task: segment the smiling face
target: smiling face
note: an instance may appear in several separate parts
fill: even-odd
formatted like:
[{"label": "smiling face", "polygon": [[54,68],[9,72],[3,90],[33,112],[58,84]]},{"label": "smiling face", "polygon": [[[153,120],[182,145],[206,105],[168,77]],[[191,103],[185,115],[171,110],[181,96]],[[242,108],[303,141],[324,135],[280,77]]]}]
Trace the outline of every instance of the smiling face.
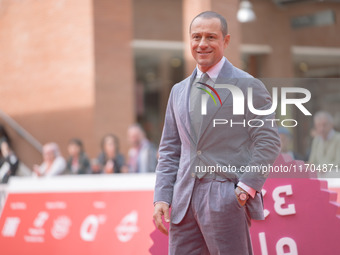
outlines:
[{"label": "smiling face", "polygon": [[138,128],[136,127],[130,127],[128,131],[128,140],[129,144],[133,147],[139,147],[141,144],[144,138],[143,132]]},{"label": "smiling face", "polygon": [[199,69],[203,72],[209,71],[208,70],[220,61],[224,54],[224,51],[228,45],[230,40],[230,35],[223,36],[221,28],[221,24],[219,18],[205,18],[197,17],[192,23],[190,31],[191,52],[198,65]]},{"label": "smiling face", "polygon": [[74,143],[70,143],[68,146],[68,151],[70,156],[73,157],[78,157],[80,155],[81,149],[82,148],[78,147],[80,146]]},{"label": "smiling face", "polygon": [[107,157],[107,158],[112,159],[116,157],[116,146],[114,138],[110,136],[109,136],[105,138],[104,143],[104,151]]},{"label": "smiling face", "polygon": [[56,153],[54,149],[51,145],[48,144],[43,147],[43,157],[45,162],[49,164],[53,163],[53,162],[56,158]]},{"label": "smiling face", "polygon": [[324,116],[320,116],[314,120],[315,127],[316,133],[320,136],[325,140],[327,140],[328,135],[331,130],[333,129],[333,125],[332,125],[331,121]]}]

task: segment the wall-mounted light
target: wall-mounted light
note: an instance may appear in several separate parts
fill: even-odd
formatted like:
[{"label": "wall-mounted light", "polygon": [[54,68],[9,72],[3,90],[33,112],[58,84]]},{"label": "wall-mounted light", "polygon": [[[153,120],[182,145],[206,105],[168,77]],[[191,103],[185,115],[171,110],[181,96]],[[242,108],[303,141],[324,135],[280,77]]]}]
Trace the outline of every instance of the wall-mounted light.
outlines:
[{"label": "wall-mounted light", "polygon": [[252,5],[248,0],[241,0],[240,7],[237,13],[237,18],[240,22],[244,23],[254,21],[256,18],[256,16],[253,10]]}]

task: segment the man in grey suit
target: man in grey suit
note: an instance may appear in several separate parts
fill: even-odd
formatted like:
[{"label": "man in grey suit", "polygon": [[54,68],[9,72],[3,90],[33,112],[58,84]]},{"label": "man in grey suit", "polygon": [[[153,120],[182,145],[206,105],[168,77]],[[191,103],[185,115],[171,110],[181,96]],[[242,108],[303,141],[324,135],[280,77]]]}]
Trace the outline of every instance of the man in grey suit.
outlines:
[{"label": "man in grey suit", "polygon": [[[169,234],[162,221],[163,215],[166,222],[170,222],[169,254],[218,254],[239,255],[252,254],[251,242],[249,233],[250,219],[264,220],[261,190],[268,174],[264,171],[241,171],[257,166],[272,165],[280,151],[280,141],[274,121],[267,121],[275,118],[273,114],[264,115],[260,114],[256,115],[249,109],[247,100],[237,105],[244,110],[234,115],[236,101],[240,99],[237,95],[240,91],[246,96],[249,92],[248,88],[252,88],[252,107],[258,110],[268,110],[272,106],[270,95],[262,83],[243,71],[233,66],[223,55],[230,40],[225,19],[221,15],[209,11],[200,14],[194,18],[190,26],[191,52],[198,65],[192,75],[174,86],[169,97],[159,152],[159,160],[156,170],[156,181],[154,197],[154,218],[157,228],[165,234]],[[219,105],[202,91],[218,97]],[[218,84],[233,85],[227,89]],[[172,209],[170,220],[169,211],[170,205]]]}]

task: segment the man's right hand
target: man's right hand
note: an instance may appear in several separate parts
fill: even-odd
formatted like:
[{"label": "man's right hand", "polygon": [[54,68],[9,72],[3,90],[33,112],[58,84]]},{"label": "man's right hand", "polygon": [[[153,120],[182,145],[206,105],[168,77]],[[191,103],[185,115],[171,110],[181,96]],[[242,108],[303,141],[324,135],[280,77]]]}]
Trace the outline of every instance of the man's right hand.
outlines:
[{"label": "man's right hand", "polygon": [[163,234],[168,235],[168,231],[166,227],[164,225],[162,221],[162,216],[164,215],[165,222],[170,222],[169,209],[169,205],[163,202],[156,202],[154,208],[154,212],[153,216],[156,226]]}]

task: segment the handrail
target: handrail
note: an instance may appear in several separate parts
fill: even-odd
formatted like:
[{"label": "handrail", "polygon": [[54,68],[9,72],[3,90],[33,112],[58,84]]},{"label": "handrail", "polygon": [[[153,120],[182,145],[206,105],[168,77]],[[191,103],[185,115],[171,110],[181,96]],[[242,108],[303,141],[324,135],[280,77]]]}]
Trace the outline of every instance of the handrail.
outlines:
[{"label": "handrail", "polygon": [[1,118],[24,139],[31,145],[39,152],[42,153],[42,144],[27,131],[19,124],[12,118],[0,109],[0,118]]}]

